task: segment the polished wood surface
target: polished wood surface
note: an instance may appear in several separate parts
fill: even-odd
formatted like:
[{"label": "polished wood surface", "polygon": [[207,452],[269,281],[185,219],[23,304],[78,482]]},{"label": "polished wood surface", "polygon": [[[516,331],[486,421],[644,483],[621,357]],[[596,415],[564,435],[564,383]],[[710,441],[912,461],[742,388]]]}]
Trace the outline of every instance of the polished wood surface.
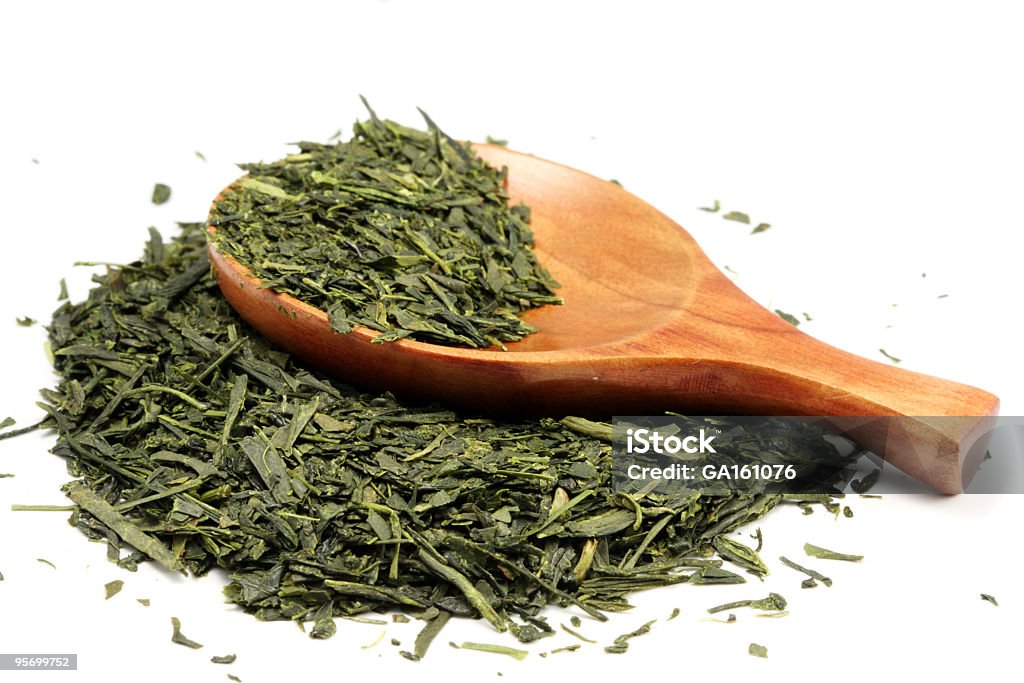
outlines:
[{"label": "polished wood surface", "polygon": [[[564,166],[494,146],[477,145],[477,152],[495,166],[507,165],[509,196],[531,206],[538,257],[560,283],[565,304],[534,309],[523,316],[540,330],[503,351],[454,348],[407,340],[374,344],[375,332],[361,327],[346,335],[331,331],[325,313],[288,296],[265,289],[235,261],[209,249],[223,294],[239,313],[270,340],[330,374],[357,385],[417,399],[437,400],[479,412],[510,416],[647,414],[666,410],[734,414],[817,415],[857,417],[886,416],[884,420],[839,421],[858,441],[921,481],[949,494],[961,491],[982,458],[984,438],[998,411],[998,398],[982,390],[858,357],[815,340],[750,299],[713,265],[690,235],[660,212],[614,184]],[[951,415],[943,420],[916,419]]]}]

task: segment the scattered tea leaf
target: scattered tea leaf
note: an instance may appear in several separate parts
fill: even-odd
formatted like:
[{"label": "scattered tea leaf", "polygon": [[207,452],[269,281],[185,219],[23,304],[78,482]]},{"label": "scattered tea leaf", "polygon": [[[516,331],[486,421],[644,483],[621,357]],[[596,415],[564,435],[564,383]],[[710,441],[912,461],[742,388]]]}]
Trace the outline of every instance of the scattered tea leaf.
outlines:
[{"label": "scattered tea leaf", "polygon": [[771,228],[771,225],[766,223],[760,223],[755,227],[753,228],[750,234],[752,235],[764,232]]},{"label": "scattered tea leaf", "polygon": [[816,557],[821,559],[838,560],[855,562],[863,560],[863,555],[846,554],[826,549],[809,543],[805,543],[804,548],[805,553],[809,556]]},{"label": "scattered tea leaf", "polygon": [[722,216],[723,219],[740,222],[745,224],[749,224],[750,220],[748,215],[742,212],[734,211],[726,213]]},{"label": "scattered tea leaf", "polygon": [[153,204],[158,205],[163,204],[169,200],[171,195],[171,188],[167,185],[160,183],[156,183],[153,188],[151,199]]},{"label": "scattered tea leaf", "polygon": [[518,649],[500,645],[471,642],[463,642],[458,648],[509,656],[517,660],[523,660],[528,656],[529,652],[525,650]]},{"label": "scattered tea leaf", "polygon": [[995,597],[991,595],[982,593],[980,596],[983,601],[989,602],[994,606],[998,606],[998,603]]},{"label": "scattered tea leaf", "polygon": [[795,327],[799,327],[800,323],[799,319],[795,316],[779,309],[775,309],[775,313],[784,320],[789,323]]},{"label": "scattered tea leaf", "polygon": [[452,615],[446,611],[440,611],[437,616],[427,622],[416,637],[414,645],[414,653],[417,659],[422,659],[426,654],[431,644],[438,634],[448,622]]},{"label": "scattered tea leaf", "polygon": [[173,630],[171,640],[175,643],[194,649],[199,649],[203,647],[203,645],[192,640],[183,635],[181,631],[181,621],[176,617],[171,617],[171,621]]},{"label": "scattered tea leaf", "polygon": [[211,662],[217,664],[231,664],[235,662],[237,658],[237,654],[230,654],[223,656],[215,656],[211,657]]},{"label": "scattered tea leaf", "polygon": [[764,658],[768,658],[768,652],[767,647],[756,643],[750,643],[748,649],[748,653],[753,656]]},{"label": "scattered tea leaf", "polygon": [[769,611],[769,610],[780,611],[785,609],[787,605],[787,601],[782,595],[772,592],[769,596],[763,599],[744,600],[727,603],[707,609],[708,613],[714,614],[723,611],[745,607],[749,607],[753,609]]},{"label": "scattered tea leaf", "polygon": [[847,505],[848,506],[843,506],[843,513],[844,517],[848,518],[852,518],[854,515],[853,510]]},{"label": "scattered tea leaf", "polygon": [[676,607],[672,611],[666,621],[670,621],[678,617],[681,612],[680,608]]},{"label": "scattered tea leaf", "polygon": [[646,634],[650,632],[652,626],[656,620],[651,620],[646,623],[635,630],[617,637],[612,645],[606,646],[604,649],[606,653],[623,654],[628,650],[629,644],[629,640]]},{"label": "scattered tea leaf", "polygon": [[124,584],[124,580],[114,580],[105,584],[105,599],[108,600],[121,591]]},{"label": "scattered tea leaf", "polygon": [[859,494],[864,494],[872,488],[877,483],[880,478],[882,473],[882,469],[876,469],[871,472],[862,478],[851,481],[850,485],[850,489]]},{"label": "scattered tea leaf", "polygon": [[811,584],[802,587],[814,587],[814,580],[820,581],[830,588],[832,585],[832,580],[816,571],[800,565],[784,556],[780,556],[779,560],[785,565],[810,577]]},{"label": "scattered tea leaf", "polygon": [[487,134],[486,139],[487,144],[495,145],[502,147],[508,147],[508,140],[496,138]]},{"label": "scattered tea leaf", "polygon": [[550,654],[553,654],[563,652],[574,652],[580,649],[582,646],[578,644],[574,644],[557,648],[550,651]]},{"label": "scattered tea leaf", "polygon": [[569,627],[564,624],[560,624],[561,628],[567,633],[580,640],[589,643],[596,643],[596,640],[589,639],[573,629]]},{"label": "scattered tea leaf", "polygon": [[901,362],[901,359],[893,356],[887,352],[883,348],[879,348],[879,352],[893,363],[897,364]]},{"label": "scattered tea leaf", "polygon": [[194,156],[198,159],[205,162],[207,159],[201,151],[197,150],[194,152]]},{"label": "scattered tea leaf", "polygon": [[140,604],[146,607],[149,607],[151,603],[150,599],[146,598],[139,598],[135,600]]},{"label": "scattered tea leaf", "polygon": [[37,558],[37,562],[47,565],[55,570],[56,568],[55,564],[54,564],[48,560],[43,558]]},{"label": "scattered tea leaf", "polygon": [[16,318],[16,323],[20,326],[25,327],[29,327],[35,325],[37,321],[30,317],[26,316]]},{"label": "scattered tea leaf", "polygon": [[65,279],[61,278],[60,282],[60,286],[58,298],[58,301],[63,301],[68,299],[69,297],[68,291]]},{"label": "scattered tea leaf", "polygon": [[711,207],[697,207],[702,211],[714,213],[719,211],[721,207],[720,201],[716,199]]},{"label": "scattered tea leaf", "polygon": [[768,569],[755,550],[739,542],[724,535],[718,535],[713,540],[713,546],[721,557],[734,563],[746,569],[761,578],[769,573]]}]

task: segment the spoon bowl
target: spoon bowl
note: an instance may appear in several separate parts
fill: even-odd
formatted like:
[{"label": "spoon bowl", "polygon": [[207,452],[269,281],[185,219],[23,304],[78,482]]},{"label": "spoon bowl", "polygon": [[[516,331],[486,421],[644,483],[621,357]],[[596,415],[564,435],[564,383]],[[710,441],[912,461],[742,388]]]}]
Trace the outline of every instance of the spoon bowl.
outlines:
[{"label": "spoon bowl", "polygon": [[753,301],[713,265],[691,236],[662,213],[615,184],[571,168],[492,145],[475,145],[474,150],[492,166],[507,166],[509,199],[530,205],[537,257],[561,285],[557,292],[566,303],[532,309],[522,316],[539,330],[504,350],[455,348],[404,339],[387,343],[374,342],[379,333],[359,326],[347,335],[332,331],[324,311],[264,287],[245,268],[210,245],[210,255],[223,293],[237,312],[269,340],[324,371],[359,386],[421,400],[437,400],[474,411],[504,416],[645,414],[672,410],[704,413],[834,416],[833,423],[910,475],[948,494],[962,491],[981,462],[986,436],[998,412],[998,398],[980,389],[864,359],[815,340]]}]

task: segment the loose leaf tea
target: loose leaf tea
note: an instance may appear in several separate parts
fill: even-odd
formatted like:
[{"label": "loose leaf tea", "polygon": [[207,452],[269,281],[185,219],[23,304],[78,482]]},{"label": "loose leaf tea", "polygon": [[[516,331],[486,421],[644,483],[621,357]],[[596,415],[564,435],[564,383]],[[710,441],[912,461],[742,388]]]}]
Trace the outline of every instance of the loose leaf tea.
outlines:
[{"label": "loose leaf tea", "polygon": [[764,658],[768,658],[768,652],[767,647],[756,643],[750,643],[748,650],[749,655]]},{"label": "loose leaf tea", "polygon": [[832,587],[832,580],[816,571],[800,565],[784,556],[780,556],[779,560],[785,565],[810,577],[810,578],[802,583],[803,587],[808,588],[816,586],[815,581],[819,581],[829,587]]},{"label": "loose leaf tea", "polygon": [[655,621],[655,619],[644,624],[637,629],[628,633],[618,636],[615,640],[613,644],[605,647],[605,652],[615,654],[623,654],[629,649],[629,640],[649,633]]},{"label": "loose leaf tea", "polygon": [[238,657],[234,654],[230,654],[223,656],[215,656],[211,657],[211,662],[219,664],[230,664],[235,662]]},{"label": "loose leaf tea", "polygon": [[779,309],[776,309],[774,312],[781,318],[795,327],[798,327],[800,324],[800,320],[795,316]]},{"label": "loose leaf tea", "polygon": [[122,590],[124,584],[124,580],[114,580],[105,584],[105,599],[108,600]]},{"label": "loose leaf tea", "polygon": [[879,352],[893,363],[897,364],[901,362],[901,359],[893,356],[884,349],[880,347]]},{"label": "loose leaf tea", "polygon": [[826,549],[809,543],[805,543],[804,548],[805,553],[809,556],[815,557],[823,559],[848,561],[855,562],[863,560],[863,555],[846,554]]},{"label": "loose leaf tea", "polygon": [[[220,295],[207,260],[203,225],[182,225],[182,234],[136,263],[98,276],[86,302],[61,306],[48,329],[61,385],[45,392],[48,425],[59,432],[54,452],[64,458],[77,481],[65,489],[79,507],[71,520],[84,534],[117,549],[122,541],[171,570],[203,574],[216,566],[229,570],[228,598],[262,619],[313,622],[315,635],[330,635],[332,619],[398,608],[431,620],[439,614],[486,618],[497,630],[510,629],[520,638],[537,637],[513,618],[529,619],[550,603],[576,606],[596,618],[630,607],[625,597],[635,590],[679,583],[744,582],[713,558],[714,539],[762,516],[784,498],[778,495],[682,496],[628,496],[611,490],[611,425],[574,418],[506,424],[459,414],[434,406],[405,405],[388,395],[363,394],[307,368],[271,346],[242,322]],[[781,432],[772,447],[791,447]]]},{"label": "loose leaf tea", "polygon": [[772,227],[769,223],[760,223],[755,227],[753,228],[750,234],[752,235],[760,233],[766,231]]},{"label": "loose leaf tea", "polygon": [[16,322],[19,326],[28,327],[35,325],[37,321],[30,317],[27,316],[23,317],[17,317]]},{"label": "loose leaf tea", "polygon": [[371,110],[371,119],[355,123],[352,140],[330,144],[299,142],[300,152],[275,163],[242,164],[248,175],[217,199],[210,223],[216,248],[249,269],[267,287],[290,295],[325,311],[335,332],[349,333],[356,324],[379,332],[378,341],[411,338],[438,344],[481,348],[519,340],[536,329],[517,317],[525,309],[562,301],[552,293],[557,285],[533,255],[528,207],[509,205],[503,186],[506,171],[493,169],[476,156],[469,145],[453,141],[428,119],[429,129],[421,132],[375,116]]},{"label": "loose leaf tea", "polygon": [[500,645],[471,642],[463,642],[458,648],[498,654],[506,655],[518,660],[523,660],[528,656],[529,652],[525,650],[518,649]]},{"label": "loose leaf tea", "polygon": [[780,611],[785,609],[787,605],[787,600],[781,595],[773,592],[763,599],[752,599],[738,601],[727,603],[707,609],[708,613],[714,614],[719,612],[742,607],[749,607],[753,609],[771,611]]},{"label": "loose leaf tea", "polygon": [[203,647],[203,645],[184,636],[181,631],[181,621],[176,617],[171,617],[172,629],[172,642],[194,649],[199,649]]},{"label": "loose leaf tea", "polygon": [[167,185],[160,183],[154,185],[152,193],[151,200],[153,204],[159,205],[163,204],[169,200],[171,195],[171,188]]},{"label": "loose leaf tea", "polygon": [[990,603],[994,606],[998,606],[998,603],[995,597],[991,595],[982,593],[980,595],[981,599]]},{"label": "loose leaf tea", "polygon": [[732,211],[727,213],[723,214],[722,218],[728,220],[749,224],[750,220],[748,215],[742,212],[736,211]]}]

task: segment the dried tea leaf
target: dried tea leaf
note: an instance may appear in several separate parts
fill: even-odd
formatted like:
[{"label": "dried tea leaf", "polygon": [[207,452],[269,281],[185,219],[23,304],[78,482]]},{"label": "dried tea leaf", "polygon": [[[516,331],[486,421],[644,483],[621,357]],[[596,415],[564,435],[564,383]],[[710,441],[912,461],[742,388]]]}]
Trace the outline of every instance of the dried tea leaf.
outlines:
[{"label": "dried tea leaf", "polygon": [[136,601],[140,604],[146,607],[149,607],[151,603],[150,599],[146,598],[138,598]]},{"label": "dried tea leaf", "polygon": [[525,659],[529,653],[528,651],[499,645],[471,642],[463,642],[458,648],[484,652],[506,655],[520,661]]},{"label": "dried tea leaf", "polygon": [[114,580],[105,584],[105,599],[108,600],[122,590],[124,584],[124,580]]},{"label": "dried tea leaf", "polygon": [[428,621],[420,632],[417,634],[414,645],[414,654],[417,659],[422,659],[426,654],[431,644],[438,634],[448,622],[452,616],[450,612],[440,611],[436,617]]},{"label": "dried tea leaf", "polygon": [[823,559],[848,561],[855,562],[863,560],[863,555],[846,554],[826,549],[809,543],[805,543],[804,548],[805,553],[809,556],[815,557]]},{"label": "dried tea leaf", "polygon": [[732,211],[725,214],[723,214],[722,218],[728,220],[740,222],[745,224],[749,224],[750,220],[748,215],[742,212],[736,211]]},{"label": "dried tea leaf", "polygon": [[612,645],[604,647],[605,652],[615,654],[623,654],[628,650],[629,644],[629,640],[646,634],[650,632],[652,625],[657,621],[652,619],[635,630],[617,637]]},{"label": "dried tea leaf", "polygon": [[44,564],[54,569],[56,569],[56,565],[50,561],[43,558],[37,558],[37,562]]},{"label": "dried tea leaf", "polygon": [[787,602],[785,598],[779,594],[772,592],[765,599],[744,600],[727,603],[710,608],[707,611],[712,614],[742,607],[749,607],[753,609],[769,611],[780,611],[786,608]]},{"label": "dried tea leaf", "polygon": [[775,309],[775,313],[784,320],[789,323],[795,327],[798,327],[800,324],[800,320],[795,316],[779,309]]},{"label": "dried tea leaf", "polygon": [[300,152],[277,162],[241,165],[249,174],[216,201],[211,221],[214,246],[246,267],[270,289],[293,296],[326,312],[334,330],[346,334],[358,325],[379,332],[378,342],[409,338],[438,344],[482,348],[519,340],[536,330],[517,315],[536,306],[561,303],[552,291],[557,285],[533,254],[528,207],[510,206],[504,188],[504,171],[491,168],[465,144],[454,141],[425,116],[429,130],[419,131],[379,118],[371,111],[371,119],[355,123],[352,139],[332,144],[300,142]]},{"label": "dried tea leaf", "polygon": [[589,643],[595,643],[598,641],[587,638],[573,629],[569,627],[564,624],[559,625],[565,632],[582,641]]},{"label": "dried tea leaf", "polygon": [[720,556],[746,569],[750,572],[761,577],[765,576],[770,572],[755,550],[735,540],[720,534],[713,539],[713,545]]},{"label": "dried tea leaf", "polygon": [[863,477],[863,478],[851,481],[850,485],[850,489],[859,494],[864,494],[872,488],[878,481],[882,473],[882,469],[876,469],[871,472]]},{"label": "dried tea leaf", "polygon": [[20,326],[25,327],[29,327],[35,325],[37,321],[30,317],[26,316],[16,318],[16,323]]},{"label": "dried tea leaf", "polygon": [[212,656],[210,662],[218,664],[231,664],[235,662],[237,658],[237,655],[233,654],[222,656]]},{"label": "dried tea leaf", "polygon": [[994,606],[998,606],[998,603],[995,597],[991,595],[982,593],[980,595],[981,599],[990,603]]},{"label": "dried tea leaf", "polygon": [[171,617],[172,629],[173,629],[171,641],[175,643],[194,649],[199,649],[203,647],[203,645],[192,640],[183,635],[181,631],[181,621],[176,617]]},{"label": "dried tea leaf", "polygon": [[711,207],[697,207],[702,211],[714,213],[719,211],[721,207],[720,201],[716,199]]},{"label": "dried tea leaf", "polygon": [[901,362],[901,359],[893,356],[887,352],[883,348],[879,348],[879,352],[893,363],[897,364]]},{"label": "dried tea leaf", "polygon": [[159,205],[166,203],[170,199],[171,193],[171,189],[168,185],[160,183],[156,183],[153,188],[151,198],[152,204]]},{"label": "dried tea leaf", "polygon": [[830,588],[832,585],[832,580],[816,571],[800,565],[784,556],[780,556],[779,560],[785,565],[810,577],[809,582],[805,581],[802,585],[807,588],[816,586],[815,580],[820,581]]},{"label": "dried tea leaf", "polygon": [[756,643],[750,643],[748,650],[749,655],[764,658],[768,658],[768,652],[767,647]]},{"label": "dried tea leaf", "polygon": [[[53,452],[63,458],[76,482],[66,488],[75,505],[70,520],[84,535],[104,541],[119,561],[122,544],[137,549],[124,562],[152,559],[198,576],[220,567],[228,573],[227,599],[262,619],[310,622],[314,635],[329,636],[336,618],[383,624],[364,615],[396,608],[439,627],[441,615],[487,618],[496,629],[510,628],[521,638],[539,638],[548,632],[534,617],[550,604],[573,605],[596,619],[627,608],[631,591],[677,583],[738,583],[746,579],[717,565],[713,540],[761,517],[783,499],[777,495],[699,496],[680,502],[655,493],[627,500],[613,494],[610,424],[577,418],[507,423],[360,392],[322,375],[274,347],[245,324],[220,295],[210,269],[203,225],[185,224],[176,238],[158,248],[152,235],[139,262],[98,275],[86,301],[58,307],[48,328],[59,385],[45,394],[47,417],[39,425],[58,432]],[[772,438],[779,450],[831,448],[823,439],[783,431]],[[430,281],[444,288],[452,284],[435,272]]]},{"label": "dried tea leaf", "polygon": [[750,234],[752,235],[760,233],[766,231],[772,227],[770,224],[764,223],[760,223],[755,227],[753,228]]}]

